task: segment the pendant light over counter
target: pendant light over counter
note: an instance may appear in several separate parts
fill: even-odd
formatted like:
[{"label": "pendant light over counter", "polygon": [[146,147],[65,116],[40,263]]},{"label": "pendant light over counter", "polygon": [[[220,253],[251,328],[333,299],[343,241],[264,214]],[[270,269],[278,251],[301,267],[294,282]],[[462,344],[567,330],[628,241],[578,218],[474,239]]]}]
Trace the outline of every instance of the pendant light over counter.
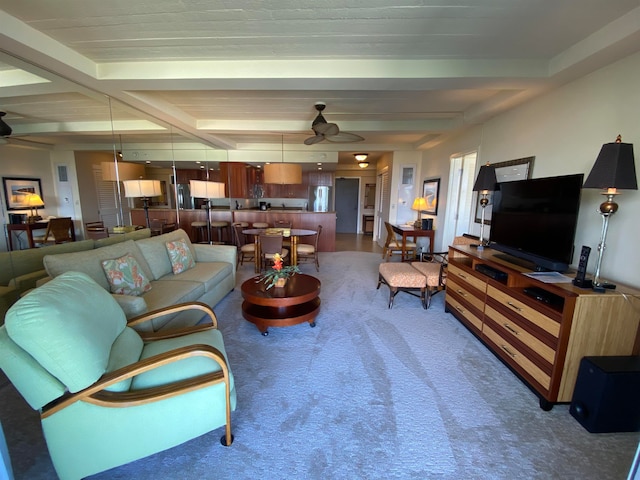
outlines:
[{"label": "pendant light over counter", "polygon": [[284,163],[284,136],[282,136],[281,163],[269,163],[264,166],[264,182],[272,184],[302,184],[302,168],[300,164],[288,163]]}]

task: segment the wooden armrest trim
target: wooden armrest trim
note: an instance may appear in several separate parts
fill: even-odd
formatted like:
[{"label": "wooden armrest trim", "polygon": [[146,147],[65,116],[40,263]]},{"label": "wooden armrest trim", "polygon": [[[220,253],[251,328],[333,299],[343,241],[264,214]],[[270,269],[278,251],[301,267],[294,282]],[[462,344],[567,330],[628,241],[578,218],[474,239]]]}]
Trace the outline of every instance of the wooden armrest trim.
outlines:
[{"label": "wooden armrest trim", "polygon": [[[208,374],[157,387],[131,392],[103,392],[104,389],[123,380],[130,378],[145,372],[189,357],[202,356],[208,357],[219,363],[222,372],[215,372],[222,377],[215,382],[220,381],[226,383],[227,399],[229,399],[230,391],[228,366],[222,353],[214,347],[202,344],[194,344],[153,356],[104,375],[93,385],[79,392],[63,397],[57,402],[51,404],[45,408],[40,416],[44,419],[78,401],[84,401],[112,407],[123,407],[130,406],[133,399],[137,395],[136,404],[147,403],[177,395],[184,392],[211,385],[212,375]],[[121,396],[124,401],[118,401]]]},{"label": "wooden armrest trim", "polygon": [[217,328],[217,318],[212,308],[202,302],[185,302],[144,313],[128,320],[128,326],[134,326],[147,321],[169,314],[189,310],[201,310],[209,316],[212,322],[213,328]]}]

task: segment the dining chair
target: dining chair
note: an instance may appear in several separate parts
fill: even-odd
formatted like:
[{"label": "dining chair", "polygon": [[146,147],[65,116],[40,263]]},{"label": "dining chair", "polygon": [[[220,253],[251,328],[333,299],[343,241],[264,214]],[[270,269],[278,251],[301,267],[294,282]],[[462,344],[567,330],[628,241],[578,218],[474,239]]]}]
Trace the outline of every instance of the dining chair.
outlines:
[{"label": "dining chair", "polygon": [[107,228],[104,225],[104,221],[95,221],[93,222],[85,222],[85,228],[86,238],[95,240],[103,238],[107,238],[109,236]]},{"label": "dining chair", "polygon": [[238,265],[242,266],[245,260],[255,260],[255,243],[251,242],[247,242],[247,237],[242,231],[247,228],[243,222],[233,223],[232,233],[234,237],[234,242],[238,248],[237,261],[237,267]]},{"label": "dining chair", "polygon": [[283,260],[283,261],[288,257],[289,251],[283,247],[283,235],[274,235],[260,234],[259,237],[261,264],[262,270],[266,270],[267,266],[267,262],[273,260],[274,254],[279,253]]},{"label": "dining chair", "polygon": [[48,223],[45,235],[41,236],[34,236],[33,239],[36,246],[40,246],[64,243],[74,241],[72,233],[74,226],[71,217],[61,217],[57,218],[51,218]]},{"label": "dining chair", "polygon": [[319,266],[318,245],[319,237],[322,231],[322,225],[318,225],[317,230],[314,236],[312,244],[304,243],[300,243],[296,245],[296,248],[298,263],[313,262],[315,263],[316,269],[319,273]]},{"label": "dining chair", "polygon": [[[384,247],[382,256],[385,261],[389,261],[389,258],[394,255],[400,255],[402,258],[402,239],[394,232],[390,223],[385,221],[385,225],[387,233],[387,238]],[[405,244],[405,251],[412,254],[415,259],[417,249],[417,245],[415,242],[407,240]]]}]

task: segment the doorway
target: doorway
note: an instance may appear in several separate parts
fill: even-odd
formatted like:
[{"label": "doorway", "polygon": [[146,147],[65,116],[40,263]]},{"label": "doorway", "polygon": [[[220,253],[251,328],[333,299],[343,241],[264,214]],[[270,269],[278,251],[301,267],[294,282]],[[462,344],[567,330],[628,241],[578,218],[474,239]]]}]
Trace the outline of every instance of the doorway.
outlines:
[{"label": "doorway", "polygon": [[335,185],[336,230],[337,233],[357,233],[358,215],[358,205],[360,178],[336,178]]}]

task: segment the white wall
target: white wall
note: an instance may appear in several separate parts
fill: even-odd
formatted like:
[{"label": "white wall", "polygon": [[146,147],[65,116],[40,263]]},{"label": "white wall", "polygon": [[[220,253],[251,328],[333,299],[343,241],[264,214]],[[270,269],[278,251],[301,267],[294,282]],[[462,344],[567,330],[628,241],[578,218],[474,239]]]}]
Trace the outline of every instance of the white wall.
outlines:
[{"label": "white wall", "polygon": [[[603,143],[614,142],[619,133],[625,143],[633,143],[637,170],[640,156],[640,54],[635,54],[491,120],[460,137],[452,139],[423,154],[423,171],[448,172],[449,157],[453,154],[479,147],[478,167],[488,161],[492,163],[535,155],[533,178],[579,173],[588,175]],[[637,246],[640,235],[640,191],[626,190],[616,198],[620,209],[610,220],[606,251],[604,256],[601,274],[602,278],[640,287],[640,251]],[[601,217],[597,212],[598,205],[605,199],[597,190],[584,189],[575,244],[577,253],[582,245],[591,246],[592,252],[588,267],[589,273],[594,271],[602,223]],[[480,225],[474,223],[470,228],[471,233],[478,234]],[[444,210],[439,210],[438,218],[444,218]],[[441,200],[446,192],[441,191]]]},{"label": "white wall", "polygon": [[[44,217],[57,214],[57,201],[52,170],[50,151],[46,150],[27,148],[7,144],[0,146],[0,177],[32,178],[41,180],[42,193],[45,208],[38,208],[38,214]],[[8,222],[8,213],[29,213],[28,209],[24,210],[8,212],[5,198],[4,185],[2,185],[2,212],[4,217],[0,219],[3,233],[0,242],[0,251],[8,250],[6,239],[6,230],[3,225]]]}]

